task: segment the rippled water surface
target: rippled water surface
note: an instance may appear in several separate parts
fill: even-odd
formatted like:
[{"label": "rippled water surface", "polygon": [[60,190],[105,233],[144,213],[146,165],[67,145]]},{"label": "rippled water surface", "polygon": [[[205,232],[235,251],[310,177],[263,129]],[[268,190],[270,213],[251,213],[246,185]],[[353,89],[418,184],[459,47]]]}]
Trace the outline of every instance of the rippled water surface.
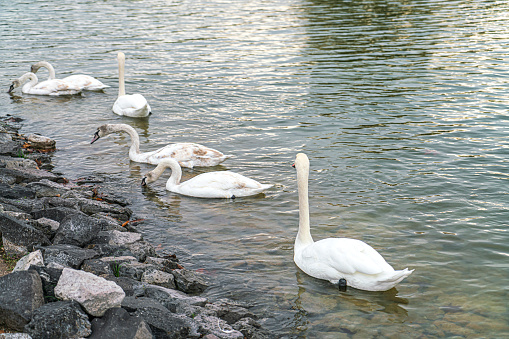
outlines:
[{"label": "rippled water surface", "polygon": [[[37,132],[56,139],[59,151],[52,156],[55,170],[73,178],[93,172],[119,180],[118,191],[131,199],[136,216],[147,220],[139,229],[162,251],[177,253],[187,267],[203,271],[212,286],[203,294],[210,299],[227,297],[252,303],[264,326],[284,337],[332,338],[411,337],[479,337],[498,338],[509,335],[508,288],[509,260],[508,209],[509,6],[506,1],[388,1],[264,0],[238,1],[10,1],[1,3],[0,26],[2,59],[0,104],[3,112],[25,118],[25,132]],[[264,195],[232,201],[194,199],[165,192],[163,179],[144,190],[139,187],[141,175],[153,166],[130,162],[127,156],[129,141],[126,135],[113,135],[89,145],[94,131],[102,123],[128,123],[140,133],[142,150],[151,150],[171,142],[188,141],[201,143],[235,156],[212,170],[233,170],[275,186]],[[389,292],[339,291],[329,283],[306,276],[293,265],[293,244],[298,222],[296,175],[291,165],[297,152],[306,152],[311,160],[310,195],[312,230],[315,239],[344,236],[362,239],[381,252],[394,267],[416,269],[413,274]],[[11,81],[29,70],[32,63],[40,60],[51,61],[59,77],[82,73],[94,76],[112,87],[101,93],[86,93],[80,97],[56,98],[6,93]],[[110,112],[118,89],[116,55],[120,50],[126,53],[126,92],[144,94],[154,113],[147,121],[122,118]],[[199,168],[184,172],[185,178],[211,169]],[[37,74],[44,80],[47,75],[43,69]]]}]

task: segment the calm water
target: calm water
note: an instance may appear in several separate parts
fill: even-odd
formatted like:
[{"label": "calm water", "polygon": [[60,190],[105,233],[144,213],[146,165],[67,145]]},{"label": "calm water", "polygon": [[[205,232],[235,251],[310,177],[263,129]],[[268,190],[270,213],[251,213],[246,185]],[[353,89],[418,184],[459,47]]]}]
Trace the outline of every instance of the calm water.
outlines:
[{"label": "calm water", "polygon": [[[407,337],[430,337],[445,336],[498,338],[509,335],[508,281],[509,277],[508,191],[509,7],[506,1],[308,1],[302,0],[252,1],[66,1],[38,2],[13,0],[1,3],[0,25],[2,60],[0,105],[2,112],[26,118],[24,130],[56,138],[59,151],[52,156],[55,169],[72,178],[94,172],[119,180],[118,191],[131,199],[136,216],[147,220],[140,230],[162,251],[177,253],[188,268],[201,270],[212,285],[204,294],[211,299],[227,297],[252,303],[256,312],[266,318],[264,326],[284,337],[333,338]],[[89,145],[96,128],[103,123],[129,123],[139,131],[143,150],[151,150],[171,142],[192,140],[236,156],[213,170],[231,169],[275,186],[266,195],[232,201],[194,199],[165,192],[163,180],[143,191],[139,186],[141,174],[151,169],[151,165],[132,163],[127,159],[128,137],[116,134]],[[410,267],[416,271],[395,289],[384,293],[353,290],[341,293],[329,283],[308,277],[293,265],[293,244],[298,222],[296,175],[291,165],[297,152],[306,152],[311,160],[310,191],[312,231],[315,238],[346,236],[364,240],[381,252],[396,269]],[[87,93],[80,97],[55,98],[5,93],[11,81],[30,69],[31,64],[40,60],[51,61],[59,77],[82,73],[96,77],[112,87],[102,93]],[[114,115],[110,110],[118,91],[116,55],[121,49],[126,55],[127,93],[143,93],[154,110],[150,119],[139,121]],[[185,171],[186,178],[206,170]],[[38,75],[44,80],[47,73],[42,69]]]}]

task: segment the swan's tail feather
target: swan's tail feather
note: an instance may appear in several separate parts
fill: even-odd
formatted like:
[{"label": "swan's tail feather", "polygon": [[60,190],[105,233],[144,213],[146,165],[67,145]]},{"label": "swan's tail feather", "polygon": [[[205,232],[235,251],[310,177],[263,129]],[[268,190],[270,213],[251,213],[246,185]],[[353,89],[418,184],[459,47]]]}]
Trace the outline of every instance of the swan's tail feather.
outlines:
[{"label": "swan's tail feather", "polygon": [[382,280],[380,280],[380,284],[381,283],[394,286],[400,282],[405,278],[411,274],[414,270],[408,270],[406,267],[405,269],[396,271],[390,276]]}]

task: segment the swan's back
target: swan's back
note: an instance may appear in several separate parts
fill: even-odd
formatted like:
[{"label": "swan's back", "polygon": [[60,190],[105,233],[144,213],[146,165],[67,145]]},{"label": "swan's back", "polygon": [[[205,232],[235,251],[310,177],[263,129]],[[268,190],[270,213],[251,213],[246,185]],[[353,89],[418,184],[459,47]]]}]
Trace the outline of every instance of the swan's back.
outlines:
[{"label": "swan's back", "polygon": [[81,89],[77,86],[71,83],[62,80],[55,79],[51,80],[48,80],[38,83],[34,86],[30,88],[24,86],[22,90],[25,93],[39,95],[51,95],[55,96],[64,95],[71,95],[80,93]]},{"label": "swan's back", "polygon": [[250,178],[248,178],[240,174],[228,171],[221,171],[219,172],[214,172],[204,173],[185,181],[174,187],[168,187],[169,190],[186,195],[205,198],[227,198],[248,196],[257,194],[273,186],[262,184]]},{"label": "swan's back", "polygon": [[101,90],[105,88],[109,87],[93,77],[87,75],[79,74],[77,75],[73,75],[66,77],[62,80],[69,82],[79,87],[84,90],[95,91]]},{"label": "swan's back", "polygon": [[134,94],[132,95],[123,95],[118,97],[113,106],[113,112],[117,114],[132,117],[145,117],[149,115],[151,111],[151,109],[146,99],[140,94]]},{"label": "swan's back", "polygon": [[367,244],[359,240],[347,238],[328,238],[316,242],[300,249],[297,243],[295,247],[294,260],[298,267],[308,274],[316,278],[328,280],[333,283],[337,283],[339,279],[345,279],[349,286],[365,290],[376,291],[383,291],[391,288],[401,281],[413,271],[404,270],[400,271],[395,271],[376,250]]},{"label": "swan's back", "polygon": [[177,160],[182,167],[192,168],[196,166],[202,167],[211,166],[216,166],[231,156],[225,155],[221,152],[205,146],[193,143],[174,143],[166,146],[155,151],[144,153],[139,156],[143,156],[143,161],[152,164],[159,164],[164,159],[169,157]]}]

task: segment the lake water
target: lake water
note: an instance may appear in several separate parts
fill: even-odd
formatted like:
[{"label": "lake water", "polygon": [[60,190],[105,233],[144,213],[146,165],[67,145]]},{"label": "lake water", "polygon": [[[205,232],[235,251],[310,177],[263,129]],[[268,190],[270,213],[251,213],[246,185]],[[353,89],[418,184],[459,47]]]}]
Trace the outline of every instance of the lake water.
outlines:
[{"label": "lake water", "polygon": [[[266,328],[285,338],[466,337],[500,338],[509,335],[508,133],[509,125],[509,4],[505,1],[406,1],[246,0],[186,1],[25,1],[4,1],[0,13],[0,44],[3,64],[0,69],[2,114],[12,114],[26,119],[23,131],[40,133],[56,140],[58,151],[52,157],[55,170],[72,179],[95,172],[118,180],[117,191],[131,200],[135,216],[146,220],[139,229],[159,250],[177,254],[187,268],[203,271],[211,286],[203,295],[213,300],[225,297],[250,302]],[[206,200],[180,196],[164,191],[165,176],[145,190],[140,187],[141,175],[154,166],[130,162],[127,156],[129,141],[127,135],[113,135],[89,145],[96,128],[103,123],[130,123],[140,134],[142,150],[152,150],[172,142],[197,142],[236,156],[211,170],[230,169],[275,186],[263,196],[231,200]],[[416,271],[394,289],[381,293],[349,289],[343,293],[330,283],[307,276],[293,264],[293,244],[299,222],[295,171],[291,166],[297,152],[305,152],[311,160],[310,197],[312,232],[315,239],[345,236],[360,239],[375,247],[396,269],[409,268]],[[11,81],[29,70],[32,63],[42,60],[52,62],[59,77],[82,73],[91,75],[112,86],[103,93],[86,93],[79,97],[59,98],[6,93]],[[143,93],[154,111],[147,121],[120,117],[110,112],[118,91],[116,52],[126,53],[126,93]],[[184,171],[185,178],[210,170],[204,167]],[[48,75],[43,68],[38,74],[43,80]]]}]

